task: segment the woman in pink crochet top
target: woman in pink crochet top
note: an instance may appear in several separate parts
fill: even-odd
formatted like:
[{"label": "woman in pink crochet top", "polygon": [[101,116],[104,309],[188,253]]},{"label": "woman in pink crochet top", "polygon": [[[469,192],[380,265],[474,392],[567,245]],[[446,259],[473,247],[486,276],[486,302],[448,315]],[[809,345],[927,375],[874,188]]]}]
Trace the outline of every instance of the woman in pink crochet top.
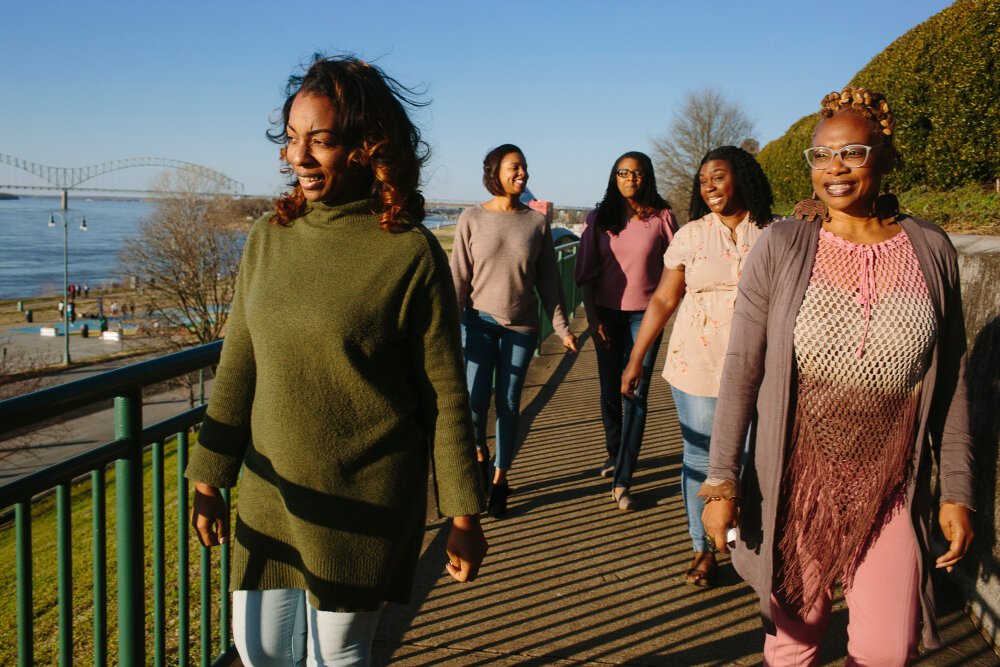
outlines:
[{"label": "woman in pink crochet top", "polygon": [[[916,659],[922,622],[925,647],[939,645],[934,625],[928,535],[932,504],[930,477],[932,454],[938,456],[940,501],[936,516],[950,548],[933,562],[949,571],[965,554],[972,538],[973,476],[964,381],[965,337],[955,250],[935,225],[899,215],[894,197],[879,194],[882,178],[895,165],[894,120],[884,96],[857,87],[826,95],[811,147],[805,150],[818,200],[799,203],[796,218],[773,224],[754,246],[740,281],[731,339],[723,372],[711,445],[708,477],[699,494],[707,500],[702,521],[720,551],[732,547],[734,566],[759,594],[766,630],[763,661],[768,665],[814,665],[831,610],[833,585],[842,584],[850,614],[847,664],[904,665]],[[743,464],[743,438],[753,421],[751,451]],[[738,527],[737,538],[726,537],[728,528]]]}]

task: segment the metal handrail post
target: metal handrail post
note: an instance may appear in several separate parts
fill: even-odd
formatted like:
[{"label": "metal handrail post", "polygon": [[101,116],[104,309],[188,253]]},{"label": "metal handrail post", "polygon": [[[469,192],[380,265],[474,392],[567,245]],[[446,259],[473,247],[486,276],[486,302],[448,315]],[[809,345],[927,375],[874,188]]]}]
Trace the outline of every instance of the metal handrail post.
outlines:
[{"label": "metal handrail post", "polygon": [[142,421],[141,391],[137,388],[115,398],[115,437],[134,444],[126,457],[116,461],[116,494],[118,583],[119,665],[145,665],[145,622],[143,572],[143,544],[142,451],[140,444]]},{"label": "metal handrail post", "polygon": [[93,654],[95,667],[102,667],[107,664],[107,594],[106,557],[106,495],[105,472],[103,467],[91,472],[93,555],[93,595],[94,599],[93,624]]},{"label": "metal handrail post", "polygon": [[155,441],[152,446],[152,513],[153,553],[152,564],[153,572],[154,622],[153,627],[154,667],[164,667],[166,657],[166,618],[165,551],[164,463],[165,449],[162,441]]},{"label": "metal handrail post", "polygon": [[18,652],[18,667],[34,667],[33,642],[33,588],[31,522],[31,500],[17,503],[15,507],[17,600]]},{"label": "metal handrail post", "polygon": [[73,607],[72,564],[72,533],[71,524],[72,506],[71,502],[72,490],[70,484],[61,484],[56,488],[57,528],[58,631],[59,663],[61,667],[72,667],[74,663],[73,658]]},{"label": "metal handrail post", "polygon": [[190,644],[189,639],[190,601],[189,594],[188,499],[188,482],[184,475],[188,457],[188,431],[179,432],[177,437],[178,509],[177,540],[178,549],[177,562],[178,577],[177,581],[178,591],[178,667],[188,667]]},{"label": "metal handrail post", "polygon": [[[230,577],[230,539],[220,546],[220,606],[219,610],[220,626],[220,651],[225,652],[230,645],[230,597],[229,593]],[[228,535],[230,530],[229,520],[231,516],[231,493],[229,488],[221,488],[220,493],[227,508],[226,519],[227,523],[226,530]]]}]

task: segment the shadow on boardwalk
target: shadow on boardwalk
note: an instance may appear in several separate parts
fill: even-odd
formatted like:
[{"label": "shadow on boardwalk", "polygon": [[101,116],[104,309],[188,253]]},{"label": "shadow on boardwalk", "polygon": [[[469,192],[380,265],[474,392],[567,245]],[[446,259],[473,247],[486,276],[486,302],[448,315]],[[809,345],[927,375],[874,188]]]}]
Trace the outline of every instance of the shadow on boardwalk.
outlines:
[{"label": "shadow on boardwalk", "polygon": [[[445,531],[441,520],[428,526],[412,605],[386,607],[375,643],[377,665],[759,665],[763,638],[755,597],[724,559],[717,587],[706,591],[684,585],[682,576],[692,555],[680,493],[681,437],[667,383],[654,377],[646,436],[633,490],[641,510],[628,513],[618,510],[610,497],[610,482],[596,475],[604,456],[595,356],[589,340],[577,358],[562,354],[557,342],[550,339],[532,366],[523,396],[526,437],[510,477],[512,490],[508,517],[501,521],[483,518],[491,548],[478,581],[462,587],[443,574]],[[999,661],[953,601],[941,620],[945,649],[925,654],[919,665],[999,665]],[[822,663],[841,664],[845,654],[847,613],[842,599],[838,599]]]}]

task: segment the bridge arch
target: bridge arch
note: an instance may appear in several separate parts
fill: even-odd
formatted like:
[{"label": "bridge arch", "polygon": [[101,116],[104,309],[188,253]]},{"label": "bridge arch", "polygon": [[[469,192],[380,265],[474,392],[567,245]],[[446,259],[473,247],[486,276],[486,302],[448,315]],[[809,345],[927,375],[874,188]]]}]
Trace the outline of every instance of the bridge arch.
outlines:
[{"label": "bridge arch", "polygon": [[220,172],[194,163],[166,158],[148,157],[126,158],[84,167],[56,167],[39,164],[13,156],[0,153],[0,164],[6,164],[30,173],[46,181],[55,188],[65,191],[76,187],[88,180],[113,171],[136,167],[163,167],[186,171],[207,177],[218,184],[221,193],[240,195],[244,194],[244,185]]}]

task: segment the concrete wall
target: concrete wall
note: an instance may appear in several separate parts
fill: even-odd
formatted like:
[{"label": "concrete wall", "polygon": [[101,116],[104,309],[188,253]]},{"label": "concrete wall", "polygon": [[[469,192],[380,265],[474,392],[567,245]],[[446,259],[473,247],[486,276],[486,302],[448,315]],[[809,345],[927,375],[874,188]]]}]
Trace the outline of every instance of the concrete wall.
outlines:
[{"label": "concrete wall", "polygon": [[1000,543],[997,536],[1000,531],[1000,478],[998,474],[998,451],[1000,447],[1000,237],[952,235],[951,239],[958,251],[969,348],[968,369],[971,427],[976,446],[977,493],[976,534],[971,558],[967,558],[956,570],[958,581],[972,617],[995,649],[1000,653]]}]

